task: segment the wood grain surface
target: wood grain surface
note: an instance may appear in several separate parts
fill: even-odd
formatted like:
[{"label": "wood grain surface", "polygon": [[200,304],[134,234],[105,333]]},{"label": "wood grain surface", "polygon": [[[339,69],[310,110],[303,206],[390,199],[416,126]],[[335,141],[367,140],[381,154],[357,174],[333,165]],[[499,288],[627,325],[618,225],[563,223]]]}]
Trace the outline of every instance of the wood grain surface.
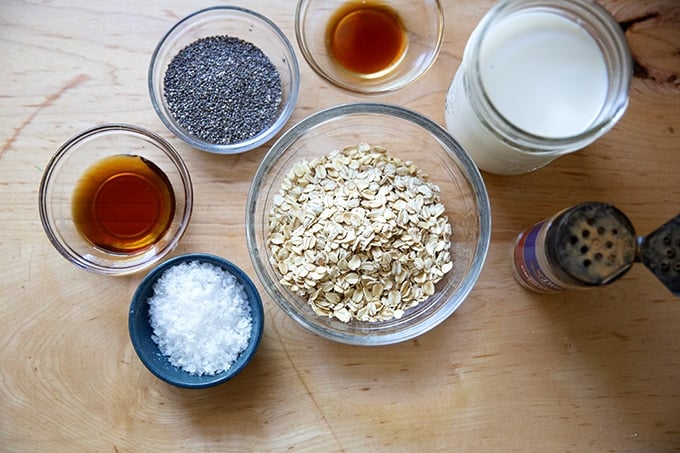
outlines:
[{"label": "wood grain surface", "polygon": [[[87,273],[67,263],[50,244],[40,225],[36,194],[44,166],[61,143],[84,128],[104,122],[131,122],[162,134],[183,154],[194,180],[195,210],[188,231],[174,254],[203,251],[228,257],[255,278],[245,245],[244,206],[250,182],[268,146],[237,156],[215,156],[188,148],[166,130],[151,108],[146,83],[148,60],[159,38],[180,18],[214,1],[2,0],[0,12],[0,257],[0,452],[254,451],[416,451],[657,452],[680,451],[680,303],[640,264],[622,279],[606,288],[547,296],[526,292],[514,282],[509,265],[510,247],[517,232],[565,207],[588,200],[610,201],[626,213],[642,236],[680,212],[680,3],[676,0],[608,0],[602,2],[623,26],[636,62],[629,109],[616,127],[593,145],[531,174],[511,177],[484,175],[492,205],[493,227],[491,247],[479,281],[462,307],[439,327],[414,340],[388,347],[362,348],[331,343],[305,331],[285,315],[261,289],[267,317],[264,337],[254,361],[233,381],[212,389],[196,391],[171,388],[149,373],[135,355],[126,332],[129,300],[143,274],[114,278]],[[423,78],[399,92],[369,100],[402,104],[443,124],[445,94],[472,28],[494,3],[488,0],[443,1],[446,19],[445,42],[436,64]],[[301,96],[289,125],[324,107],[363,99],[331,88],[312,72],[298,53],[302,72]],[[267,14],[294,41],[294,1],[244,0],[233,2]]]}]

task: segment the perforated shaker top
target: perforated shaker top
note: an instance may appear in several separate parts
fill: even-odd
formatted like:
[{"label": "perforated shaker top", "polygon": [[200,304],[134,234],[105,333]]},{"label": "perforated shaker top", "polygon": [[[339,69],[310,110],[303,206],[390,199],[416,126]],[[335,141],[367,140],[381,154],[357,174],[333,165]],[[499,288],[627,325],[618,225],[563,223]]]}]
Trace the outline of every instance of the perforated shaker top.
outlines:
[{"label": "perforated shaker top", "polygon": [[599,202],[589,202],[574,207],[557,216],[551,227],[551,231],[547,238],[547,253],[550,258],[568,278],[572,279],[578,284],[588,286],[605,285],[624,275],[632,267],[636,257],[637,241],[633,225],[624,214],[612,205]]},{"label": "perforated shaker top", "polygon": [[678,215],[643,239],[640,248],[640,259],[645,266],[652,271],[659,280],[676,296],[680,296],[680,215]]}]

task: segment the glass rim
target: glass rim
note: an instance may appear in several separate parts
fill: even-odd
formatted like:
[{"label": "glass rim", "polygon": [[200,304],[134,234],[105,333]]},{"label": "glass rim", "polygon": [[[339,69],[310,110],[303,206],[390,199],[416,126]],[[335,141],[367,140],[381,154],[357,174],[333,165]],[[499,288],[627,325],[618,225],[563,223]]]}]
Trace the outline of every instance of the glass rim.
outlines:
[{"label": "glass rim", "polygon": [[[425,333],[442,323],[459,307],[469,294],[478,280],[490,246],[491,226],[491,209],[487,191],[478,168],[460,144],[441,126],[419,113],[396,105],[376,103],[352,103],[333,106],[314,113],[299,122],[280,137],[263,158],[251,183],[246,202],[246,240],[251,260],[256,273],[268,294],[280,309],[309,331],[328,339],[341,343],[363,346],[375,346],[393,344],[409,340]],[[262,227],[256,217],[258,200],[265,177],[272,167],[285,153],[294,142],[307,131],[316,126],[337,118],[355,114],[364,114],[387,115],[408,121],[426,130],[442,143],[442,147],[447,154],[458,151],[455,156],[474,196],[474,204],[479,211],[477,221],[479,230],[468,272],[461,281],[457,296],[458,304],[444,304],[438,308],[436,316],[429,316],[419,321],[414,325],[399,331],[360,337],[340,333],[313,322],[288,306],[285,295],[281,294],[276,284],[264,269],[270,264],[262,259],[259,249],[258,236]]]},{"label": "glass rim", "polygon": [[[244,7],[229,5],[219,5],[205,8],[195,11],[179,20],[165,33],[156,46],[152,53],[147,73],[147,85],[153,109],[164,125],[176,136],[189,145],[203,151],[221,155],[238,154],[252,150],[268,142],[283,128],[292,115],[299,95],[300,85],[300,70],[298,61],[292,44],[277,24],[267,17],[257,12]],[[255,136],[241,142],[226,144],[210,143],[193,136],[185,131],[170,114],[165,112],[162,106],[165,105],[162,93],[162,88],[154,81],[154,74],[159,63],[159,57],[165,46],[170,44],[183,27],[200,17],[222,12],[231,12],[255,19],[264,25],[276,35],[283,46],[287,55],[286,64],[290,70],[290,89],[274,122]]]},{"label": "glass rim", "polygon": [[[352,93],[369,96],[377,96],[397,91],[423,77],[435,63],[443,45],[445,26],[445,20],[443,8],[440,0],[433,0],[437,13],[437,31],[434,45],[425,64],[414,73],[407,77],[400,77],[396,79],[396,83],[373,83],[368,85],[345,83],[332,76],[329,72],[323,69],[310,49],[304,28],[306,13],[309,0],[299,0],[296,4],[294,30],[298,46],[305,60],[316,74],[336,88]],[[377,82],[386,75],[373,80]]]},{"label": "glass rim", "polygon": [[[147,129],[136,125],[125,123],[106,123],[87,128],[77,133],[64,142],[51,157],[46,166],[40,181],[38,193],[39,214],[43,230],[54,247],[65,259],[83,270],[106,275],[124,275],[134,273],[146,268],[160,260],[174,249],[183,236],[188,226],[193,209],[193,188],[190,174],[185,162],[180,155],[170,143],[162,137]],[[57,168],[64,158],[82,142],[91,138],[105,134],[120,132],[135,136],[152,143],[168,157],[177,171],[181,180],[184,194],[183,200],[184,208],[181,214],[178,229],[164,247],[148,259],[142,260],[119,266],[109,266],[88,260],[75,250],[66,242],[62,240],[49,211],[48,193]]]},{"label": "glass rim", "polygon": [[[632,59],[625,35],[611,14],[602,6],[597,3],[580,0],[504,0],[486,13],[473,33],[470,44],[466,47],[463,60],[467,59],[472,61],[471,72],[464,74],[463,82],[467,93],[474,93],[477,101],[471,103],[478,120],[498,139],[513,146],[516,150],[527,154],[557,156],[569,152],[574,144],[589,144],[597,136],[613,127],[624,114],[629,102],[629,92],[633,71]],[[611,114],[577,134],[561,137],[546,137],[526,131],[506,119],[497,109],[484,88],[478,56],[485,36],[492,26],[510,15],[523,10],[546,10],[554,13],[558,7],[569,6],[571,15],[579,15],[579,20],[597,28],[611,41],[612,49],[608,51],[602,47],[602,40],[593,35],[591,31],[579,24],[596,42],[609,66],[617,64],[616,71],[608,71],[610,82],[614,76],[618,81],[612,95],[608,93],[602,109],[611,103]],[[561,15],[567,19],[572,20],[569,16]],[[613,63],[608,56],[614,57]]]}]

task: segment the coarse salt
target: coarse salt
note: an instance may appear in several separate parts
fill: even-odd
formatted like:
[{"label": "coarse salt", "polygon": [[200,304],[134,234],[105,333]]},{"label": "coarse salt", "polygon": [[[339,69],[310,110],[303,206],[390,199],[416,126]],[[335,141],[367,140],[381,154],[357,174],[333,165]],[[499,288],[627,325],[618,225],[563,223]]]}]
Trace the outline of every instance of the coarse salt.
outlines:
[{"label": "coarse salt", "polygon": [[194,261],[174,265],[167,269],[155,284],[153,296],[148,299],[150,323],[153,330],[152,340],[157,343],[162,354],[168,357],[170,363],[192,374],[201,375],[213,375],[229,369],[239,355],[247,346],[252,330],[252,319],[250,307],[244,288],[232,274],[210,263]]}]

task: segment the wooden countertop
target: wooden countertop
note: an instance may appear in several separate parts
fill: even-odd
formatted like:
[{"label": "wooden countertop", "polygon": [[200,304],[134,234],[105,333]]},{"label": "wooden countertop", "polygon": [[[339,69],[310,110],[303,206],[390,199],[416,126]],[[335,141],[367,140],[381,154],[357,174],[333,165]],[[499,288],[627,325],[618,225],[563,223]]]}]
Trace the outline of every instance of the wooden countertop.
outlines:
[{"label": "wooden countertop", "polygon": [[[47,241],[38,216],[37,191],[43,168],[59,145],[81,129],[103,122],[132,122],[160,133],[181,151],[191,171],[195,188],[195,211],[187,233],[174,254],[203,251],[228,257],[255,278],[245,245],[243,215],[248,186],[266,147],[236,157],[215,156],[188,148],[166,130],[151,108],[146,85],[147,62],[159,38],[180,18],[215,1],[3,1],[0,11],[0,191],[2,198],[0,238],[0,451],[272,451],[611,451],[680,452],[680,302],[641,265],[636,265],[623,279],[603,289],[547,296],[526,292],[514,282],[509,266],[510,246],[517,232],[561,209],[586,200],[611,201],[629,216],[642,236],[680,212],[680,4],[675,0],[608,0],[603,3],[624,26],[636,63],[630,106],[621,122],[597,143],[532,174],[513,177],[485,175],[494,216],[490,251],[480,279],[464,305],[439,327],[417,339],[388,347],[362,348],[331,343],[300,328],[262,291],[267,316],[264,337],[255,359],[235,380],[214,389],[195,391],[172,388],[148,373],[134,353],[127,332],[128,303],[142,275],[114,278],[87,273],[67,263]],[[446,3],[446,40],[437,62],[425,77],[400,92],[374,100],[401,104],[443,123],[445,94],[471,30],[494,1],[460,0]],[[303,87],[291,124],[321,108],[358,99],[323,84],[299,55]],[[294,2],[239,1],[235,3],[266,13],[294,41]]]}]

